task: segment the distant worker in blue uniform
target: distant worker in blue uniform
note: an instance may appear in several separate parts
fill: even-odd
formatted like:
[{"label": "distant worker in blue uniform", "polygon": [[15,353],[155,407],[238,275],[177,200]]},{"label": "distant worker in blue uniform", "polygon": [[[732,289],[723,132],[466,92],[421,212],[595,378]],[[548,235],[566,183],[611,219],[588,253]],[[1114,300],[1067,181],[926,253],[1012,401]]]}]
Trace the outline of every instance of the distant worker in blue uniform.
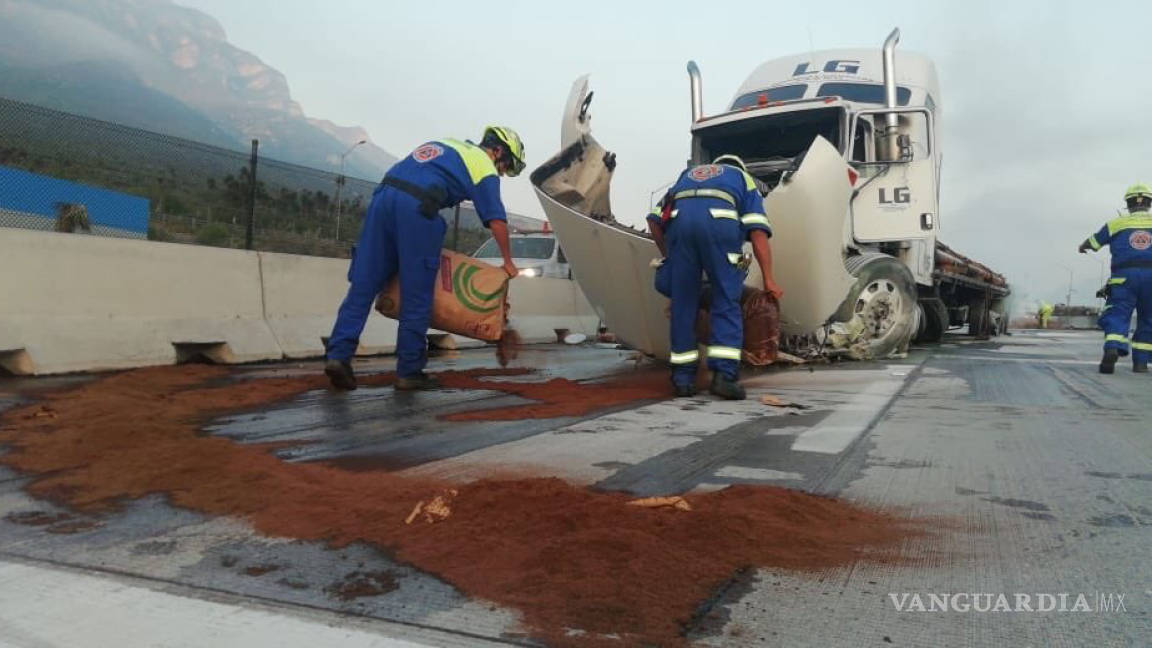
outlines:
[{"label": "distant worker in blue uniform", "polygon": [[439,381],[423,372],[427,359],[426,333],[430,323],[432,300],[446,225],[438,210],[469,200],[499,246],[504,261],[503,268],[512,278],[519,272],[511,259],[505,209],[499,191],[499,176],[516,176],[525,168],[524,147],[519,136],[510,128],[491,126],[486,128],[479,144],[451,139],[428,141],[391,167],[373,195],[348,273],[350,288],[339,310],[327,347],[325,371],[335,389],[355,390],[356,382],[351,363],[375,297],[395,275],[399,275],[400,303],[395,389],[418,390],[439,388]]},{"label": "distant worker in blue uniform", "polygon": [[745,390],[738,382],[743,336],[743,322],[740,300],[746,274],[742,250],[745,241],[750,240],[764,280],[764,288],[778,299],[784,294],[773,278],[770,239],[772,230],[755,182],[740,157],[723,154],[710,164],[692,167],[684,171],[665,196],[660,210],[650,215],[648,221],[654,239],[665,261],[658,273],[657,289],[671,298],[671,351],[672,379],[677,397],[690,397],[696,394],[695,381],[699,355],[695,330],[703,274],[707,275],[711,287],[710,340],[707,349],[707,364],[713,375],[709,392],[724,399],[739,400],[746,398]]},{"label": "distant worker in blue uniform", "polygon": [[[1134,373],[1147,373],[1149,361],[1152,357],[1152,212],[1152,188],[1141,182],[1127,188],[1124,196],[1129,212],[1108,222],[1079,246],[1079,252],[1096,251],[1107,245],[1111,252],[1111,277],[1106,288],[1107,303],[1098,323],[1105,333],[1104,355],[1098,370],[1103,374],[1112,374],[1119,357],[1128,355],[1131,346]],[[1137,326],[1134,334],[1129,341],[1130,320],[1134,309],[1137,315]]]}]

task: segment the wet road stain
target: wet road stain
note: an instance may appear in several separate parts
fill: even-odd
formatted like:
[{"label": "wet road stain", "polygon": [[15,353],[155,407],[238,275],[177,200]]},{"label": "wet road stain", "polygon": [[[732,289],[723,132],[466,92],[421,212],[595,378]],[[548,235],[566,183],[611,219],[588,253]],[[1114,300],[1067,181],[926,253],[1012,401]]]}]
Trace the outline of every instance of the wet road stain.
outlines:
[{"label": "wet road stain", "polygon": [[351,601],[359,598],[379,596],[398,589],[394,575],[388,571],[358,571],[347,575],[340,581],[329,586],[324,590],[334,597],[343,601]]},{"label": "wet road stain", "polygon": [[58,523],[72,520],[74,516],[64,513],[51,513],[44,511],[12,512],[5,516],[5,520],[12,523],[27,526],[46,526]]},{"label": "wet road stain", "polygon": [[97,529],[104,525],[100,522],[89,520],[80,519],[61,523],[50,526],[45,530],[49,533],[61,535],[68,535],[81,533]]},{"label": "wet road stain", "polygon": [[256,565],[244,569],[243,573],[248,576],[257,577],[265,575],[282,569],[282,566],[277,564],[266,564],[262,565]]},{"label": "wet road stain", "polygon": [[169,555],[175,552],[178,545],[176,541],[150,541],[136,544],[131,551],[134,555],[143,555],[156,556]]},{"label": "wet road stain", "polygon": [[283,578],[276,580],[277,584],[283,585],[283,586],[298,590],[305,590],[310,588],[310,584],[307,582],[299,579],[287,578]]},{"label": "wet road stain", "polygon": [[988,502],[1009,507],[1026,509],[1031,511],[1046,512],[1051,510],[1047,505],[1041,503],[1028,500],[1010,498],[992,497],[986,497],[981,499]]},{"label": "wet road stain", "polygon": [[1114,528],[1124,528],[1136,526],[1136,520],[1131,516],[1124,514],[1118,514],[1107,516],[1098,516],[1087,519],[1087,523],[1097,527]]}]

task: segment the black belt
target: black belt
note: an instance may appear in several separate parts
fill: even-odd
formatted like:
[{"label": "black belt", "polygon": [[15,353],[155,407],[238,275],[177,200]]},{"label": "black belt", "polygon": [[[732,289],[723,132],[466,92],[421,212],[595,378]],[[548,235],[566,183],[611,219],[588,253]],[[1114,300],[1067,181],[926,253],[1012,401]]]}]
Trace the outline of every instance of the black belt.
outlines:
[{"label": "black belt", "polygon": [[381,185],[391,187],[406,193],[420,201],[420,209],[422,214],[429,219],[437,217],[440,210],[444,205],[447,199],[447,192],[441,187],[437,186],[427,189],[401,179],[386,177],[381,181]]},{"label": "black belt", "polygon": [[1118,270],[1134,268],[1152,268],[1152,260],[1132,260],[1113,265],[1111,270]]}]

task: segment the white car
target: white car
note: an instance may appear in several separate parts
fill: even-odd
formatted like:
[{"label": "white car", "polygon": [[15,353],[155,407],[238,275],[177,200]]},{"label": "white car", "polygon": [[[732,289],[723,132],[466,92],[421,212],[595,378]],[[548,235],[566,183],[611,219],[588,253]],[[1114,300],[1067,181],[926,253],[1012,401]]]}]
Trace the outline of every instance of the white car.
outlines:
[{"label": "white car", "polygon": [[[520,270],[520,277],[542,277],[571,279],[570,267],[562,249],[552,233],[534,233],[530,234],[509,234],[512,260]],[[489,238],[471,257],[496,266],[501,266],[503,262],[498,245],[494,238]]]}]

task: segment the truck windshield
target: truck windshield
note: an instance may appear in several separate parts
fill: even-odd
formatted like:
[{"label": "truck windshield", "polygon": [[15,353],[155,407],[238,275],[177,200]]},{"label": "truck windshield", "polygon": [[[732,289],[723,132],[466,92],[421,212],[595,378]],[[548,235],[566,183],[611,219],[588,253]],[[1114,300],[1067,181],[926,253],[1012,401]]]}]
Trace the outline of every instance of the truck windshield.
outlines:
[{"label": "truck windshield", "polygon": [[[529,259],[547,259],[551,258],[555,244],[555,240],[550,238],[530,238],[514,237],[510,239],[511,254],[512,258]],[[495,239],[490,238],[473,254],[473,258],[500,258],[501,254]]]},{"label": "truck windshield", "polygon": [[842,148],[841,133],[843,108],[818,108],[766,115],[722,124],[697,131],[699,146],[699,159],[710,159],[721,154],[736,154],[749,164],[788,160],[807,150],[816,136],[822,136],[837,148]]},{"label": "truck windshield", "polygon": [[[885,104],[885,94],[883,85],[879,84],[845,83],[839,82],[837,83],[826,83],[820,86],[817,92],[817,96],[822,97],[838,96],[847,101],[863,103],[880,104]],[[904,107],[909,103],[911,92],[907,87],[897,87],[897,104]]]},{"label": "truck windshield", "polygon": [[733,103],[730,110],[734,110],[747,107],[754,106],[760,103],[769,103],[803,98],[807,88],[807,84],[798,84],[760,90],[745,94],[737,98]]}]

